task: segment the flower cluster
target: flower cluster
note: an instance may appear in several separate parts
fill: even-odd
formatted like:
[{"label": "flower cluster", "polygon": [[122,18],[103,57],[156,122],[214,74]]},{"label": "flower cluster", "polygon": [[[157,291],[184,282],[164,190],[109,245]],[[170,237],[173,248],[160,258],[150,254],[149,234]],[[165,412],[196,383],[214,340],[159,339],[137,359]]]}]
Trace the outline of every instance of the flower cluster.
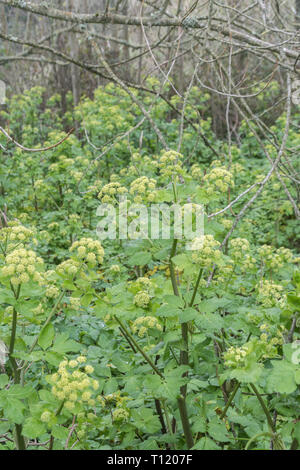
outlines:
[{"label": "flower cluster", "polygon": [[190,170],[192,176],[195,180],[199,180],[202,179],[203,175],[203,172],[198,164],[193,164]]},{"label": "flower cluster", "polygon": [[71,170],[70,173],[70,175],[74,178],[76,182],[78,182],[82,179],[83,175],[83,173],[79,171],[73,170]]},{"label": "flower cluster", "polygon": [[224,168],[220,167],[212,169],[209,173],[205,175],[203,179],[207,185],[207,192],[210,196],[216,192],[220,192],[223,193],[227,191],[229,187],[234,187],[234,183],[232,174]]},{"label": "flower cluster", "polygon": [[158,329],[156,330],[162,331],[162,327],[157,318],[152,316],[146,316],[144,317],[140,317],[136,319],[133,323],[131,328],[133,332],[138,334],[139,337],[144,337],[146,333],[149,328]]},{"label": "flower cluster", "polygon": [[245,254],[249,251],[250,247],[250,245],[247,239],[241,238],[235,238],[230,241],[230,254],[236,263],[237,262],[241,261],[244,258]]},{"label": "flower cluster", "polygon": [[134,283],[134,285],[138,287],[140,289],[148,290],[150,289],[152,284],[150,279],[146,277],[139,277]]},{"label": "flower cluster", "polygon": [[258,254],[262,260],[266,265],[272,261],[274,251],[274,247],[264,244],[258,250]]},{"label": "flower cluster", "polygon": [[242,346],[244,347],[231,347],[224,353],[224,357],[225,365],[228,367],[236,368],[245,366],[246,358],[247,354],[249,353],[249,349],[247,345]]},{"label": "flower cluster", "polygon": [[39,268],[43,265],[43,260],[39,257],[36,254],[33,250],[28,250],[24,248],[19,248],[21,249],[16,249],[6,256],[5,265],[2,269],[2,276],[9,278],[11,283],[16,286],[27,283],[31,280],[35,281],[40,285],[44,285],[44,276],[39,272]]},{"label": "flower cluster", "polygon": [[59,264],[56,268],[56,272],[62,276],[71,277],[75,276],[79,271],[81,266],[80,262],[73,259],[69,259]]},{"label": "flower cluster", "polygon": [[179,175],[184,173],[183,172],[182,161],[183,157],[180,153],[171,150],[163,153],[159,160],[158,165],[161,175],[164,176],[170,177]]},{"label": "flower cluster", "polygon": [[136,179],[131,183],[130,190],[130,194],[134,196],[134,202],[140,204],[145,200],[151,202],[155,200],[156,194],[155,190],[156,184],[156,180],[152,178],[148,179],[150,178],[143,176]]},{"label": "flower cluster", "polygon": [[[0,232],[0,242],[6,242],[8,250],[17,244],[21,244],[22,245],[32,239],[34,235],[34,231],[25,227],[18,222],[8,222],[7,227],[2,228]],[[32,240],[36,243],[36,239]]]},{"label": "flower cluster", "polygon": [[267,266],[268,267],[274,271],[277,271],[283,267],[286,263],[290,263],[292,261],[293,257],[292,251],[286,248],[282,247],[278,249],[277,249],[275,253],[273,255],[268,261]]},{"label": "flower cluster", "polygon": [[71,252],[75,252],[77,257],[84,262],[88,263],[94,266],[98,263],[102,264],[103,261],[104,251],[100,242],[100,241],[89,238],[83,238],[78,241],[75,241],[72,245],[70,249]]},{"label": "flower cluster", "polygon": [[116,196],[119,195],[125,194],[127,192],[127,188],[122,186],[119,182],[111,182],[102,187],[102,188],[98,195],[98,197],[101,201],[103,203],[115,203],[116,201]]},{"label": "flower cluster", "polygon": [[276,356],[277,352],[277,348],[283,344],[284,340],[283,332],[284,326],[277,327],[272,335],[271,326],[264,323],[260,327],[261,333],[260,338],[260,342],[264,344],[265,348],[265,352],[262,356],[263,358],[267,358]]},{"label": "flower cluster", "polygon": [[246,254],[241,267],[243,272],[245,272],[253,270],[256,266],[256,259],[252,256],[248,254]]},{"label": "flower cluster", "polygon": [[70,306],[73,310],[78,311],[80,309],[81,305],[81,301],[79,297],[71,297],[73,296],[69,297]]},{"label": "flower cluster", "polygon": [[230,230],[232,226],[233,222],[232,220],[224,218],[222,218],[221,217],[220,222],[224,227],[226,230]]},{"label": "flower cluster", "polygon": [[92,406],[95,406],[96,402],[93,397],[99,386],[98,381],[91,378],[90,375],[94,372],[94,368],[90,365],[85,365],[86,361],[86,356],[80,356],[73,360],[65,360],[60,363],[57,373],[52,374],[48,379],[52,386],[51,392],[57,399],[64,402],[64,406],[67,410],[71,411],[75,409],[76,404]]},{"label": "flower cluster", "polygon": [[[128,399],[128,397],[122,397],[119,391],[103,396],[99,395],[97,399],[105,410],[111,412],[113,420],[114,421],[126,421],[130,415],[129,410],[126,409],[126,402]],[[111,411],[113,406],[115,409]]]},{"label": "flower cluster", "polygon": [[147,291],[140,291],[135,295],[134,299],[134,303],[137,307],[146,308],[150,302],[151,298]]},{"label": "flower cluster", "polygon": [[286,296],[283,291],[283,286],[277,284],[272,281],[264,280],[257,286],[258,294],[258,300],[263,306],[267,308],[277,306],[284,308],[286,303]]},{"label": "flower cluster", "polygon": [[52,285],[49,285],[46,290],[46,296],[49,298],[56,298],[59,294],[59,290],[56,286]]},{"label": "flower cluster", "polygon": [[195,238],[192,243],[192,249],[194,250],[192,256],[193,261],[199,264],[204,267],[210,267],[214,263],[218,263],[222,256],[222,254],[219,248],[221,244],[211,235],[203,235],[205,236]]},{"label": "flower cluster", "polygon": [[113,265],[111,265],[110,268],[110,272],[114,274],[119,274],[121,270],[119,265],[117,264]]}]

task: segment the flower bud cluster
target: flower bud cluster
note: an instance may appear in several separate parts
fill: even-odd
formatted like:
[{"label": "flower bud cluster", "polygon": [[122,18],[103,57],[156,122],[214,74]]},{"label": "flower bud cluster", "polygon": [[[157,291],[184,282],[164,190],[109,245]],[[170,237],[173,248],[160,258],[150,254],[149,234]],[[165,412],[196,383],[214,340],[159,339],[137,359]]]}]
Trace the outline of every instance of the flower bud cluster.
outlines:
[{"label": "flower bud cluster", "polygon": [[38,257],[33,250],[28,250],[24,248],[20,248],[14,250],[7,255],[5,259],[5,265],[1,270],[3,276],[9,278],[11,283],[15,286],[17,286],[21,284],[25,284],[31,281],[37,282],[39,285],[43,285],[45,281],[44,277],[39,270],[43,266],[43,262],[42,258]]},{"label": "flower bud cluster", "polygon": [[203,179],[207,186],[207,194],[214,194],[215,192],[219,192],[223,193],[227,191],[230,187],[234,187],[234,182],[232,174],[224,168],[220,167],[221,168],[216,168],[212,169],[209,173],[205,175]]},{"label": "flower bud cluster", "polygon": [[138,307],[143,308],[147,308],[150,302],[151,298],[147,291],[140,291],[135,295],[134,300],[134,304]]},{"label": "flower bud cluster", "polygon": [[131,328],[132,328],[133,333],[137,333],[140,338],[144,337],[147,332],[148,329],[151,328],[158,329],[156,330],[162,331],[162,327],[157,318],[152,316],[146,316],[144,317],[140,317],[136,319],[133,323]]},{"label": "flower bud cluster", "polygon": [[272,281],[267,280],[263,280],[257,287],[258,295],[258,301],[265,307],[269,308],[277,306],[277,307],[284,308],[286,304],[286,296],[284,293],[284,289],[282,285],[279,285]]},{"label": "flower bud cluster", "polygon": [[183,169],[182,162],[183,156],[179,153],[175,151],[171,150],[171,151],[164,152],[162,156],[161,156],[157,165],[160,170],[161,175],[163,176],[170,177],[179,175],[183,174],[184,170]]},{"label": "flower bud cluster", "polygon": [[156,180],[152,178],[148,179],[150,178],[143,176],[136,179],[131,183],[130,188],[130,194],[134,196],[134,202],[140,204],[146,200],[150,202],[154,201],[156,194],[155,190],[156,186]]},{"label": "flower bud cluster", "polygon": [[230,255],[234,260],[235,262],[244,261],[245,254],[250,250],[250,245],[247,239],[241,238],[234,238],[236,239],[231,239],[230,244]]},{"label": "flower bud cluster", "polygon": [[103,263],[104,251],[100,242],[100,241],[89,238],[83,238],[78,241],[75,241],[72,245],[70,249],[71,252],[75,252],[76,256],[81,260],[85,262],[94,266],[98,263],[101,264]]},{"label": "flower bud cluster", "polygon": [[122,185],[118,182],[111,182],[102,187],[102,188],[98,195],[98,197],[101,201],[103,203],[113,203],[117,202],[116,197],[116,196],[125,194],[128,191],[126,187],[120,186]]},{"label": "flower bud cluster", "polygon": [[214,263],[218,263],[222,256],[220,249],[220,243],[211,235],[203,235],[205,236],[195,238],[192,243],[192,250],[193,248],[192,257],[193,261],[199,264],[204,267],[209,267]]},{"label": "flower bud cluster", "polygon": [[36,239],[33,239],[34,235],[34,231],[22,225],[18,222],[8,222],[8,225],[0,230],[0,243],[4,241],[7,245],[8,251],[17,245],[21,246],[32,239],[36,243],[37,243]]},{"label": "flower bud cluster", "polygon": [[85,365],[87,358],[84,356],[79,356],[74,360],[64,360],[59,365],[58,371],[49,377],[49,381],[52,386],[51,393],[59,400],[64,401],[64,406],[67,410],[72,411],[77,403],[89,406],[95,406],[96,402],[94,396],[99,387],[98,381],[91,378],[90,375],[94,372],[94,368],[90,365]]}]

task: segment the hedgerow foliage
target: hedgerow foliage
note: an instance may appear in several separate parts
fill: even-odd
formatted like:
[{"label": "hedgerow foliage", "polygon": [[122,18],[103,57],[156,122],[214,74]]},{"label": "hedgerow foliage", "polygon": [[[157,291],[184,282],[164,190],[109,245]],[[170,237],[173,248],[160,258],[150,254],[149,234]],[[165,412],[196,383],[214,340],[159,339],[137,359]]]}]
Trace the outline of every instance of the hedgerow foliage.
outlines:
[{"label": "hedgerow foliage", "polygon": [[[148,449],[224,449],[267,448],[287,449],[300,440],[299,359],[299,333],[300,277],[298,271],[297,238],[299,231],[290,202],[276,177],[272,177],[259,198],[239,223],[225,246],[221,245],[245,199],[226,211],[210,218],[251,185],[262,180],[269,167],[253,135],[244,122],[239,130],[240,145],[233,145],[231,166],[223,157],[227,152],[227,143],[216,140],[211,129],[208,106],[209,97],[193,87],[185,113],[189,123],[184,127],[180,155],[176,150],[178,146],[178,117],[162,99],[157,99],[150,111],[171,150],[162,149],[152,128],[143,118],[140,110],[120,88],[110,84],[96,90],[93,99],[84,98],[74,110],[71,95],[66,96],[69,108],[63,117],[58,113],[60,96],[56,95],[47,100],[43,88],[35,88],[10,100],[6,111],[0,114],[15,139],[31,149],[54,144],[66,135],[63,130],[75,121],[79,130],[57,147],[45,152],[27,153],[9,143],[1,135],[0,142],[7,150],[1,153],[0,180],[0,207],[7,207],[7,221],[3,219],[0,234],[0,335],[2,352],[0,382],[0,422],[1,448]],[[126,195],[129,206],[135,203],[204,204],[205,237],[195,241],[196,250],[186,250],[186,240],[98,240],[96,230],[100,202],[118,205],[118,195]],[[286,121],[283,114],[272,129],[280,138]],[[299,146],[300,134],[289,132],[289,146]],[[199,129],[218,152],[218,157],[197,133]],[[149,97],[139,97],[149,106]],[[295,187],[287,183],[292,195]],[[177,97],[171,103],[177,107]]]}]

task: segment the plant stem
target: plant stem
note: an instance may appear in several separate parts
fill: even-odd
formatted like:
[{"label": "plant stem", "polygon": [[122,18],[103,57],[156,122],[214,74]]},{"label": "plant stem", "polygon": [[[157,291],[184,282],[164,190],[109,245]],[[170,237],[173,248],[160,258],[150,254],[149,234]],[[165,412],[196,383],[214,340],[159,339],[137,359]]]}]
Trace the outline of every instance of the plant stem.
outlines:
[{"label": "plant stem", "polygon": [[[12,356],[14,352],[15,343],[17,326],[17,312],[14,306],[13,309],[12,326],[11,333],[9,349],[9,357],[13,370],[14,380],[14,384],[20,384],[20,374],[18,368],[17,362]],[[15,424],[15,439],[17,450],[25,450],[26,446],[24,438],[22,434],[22,425],[19,424]],[[21,285],[19,285],[17,291],[15,291],[12,284],[10,285],[16,300],[18,299],[20,293]]]},{"label": "plant stem", "polygon": [[180,415],[184,433],[187,446],[188,449],[191,449],[193,447],[194,443],[192,434],[188,417],[187,411],[186,402],[185,398],[181,396],[181,397],[178,398],[178,403]]},{"label": "plant stem", "polygon": [[220,419],[223,419],[226,415],[227,411],[233,400],[240,386],[240,384],[241,383],[237,382],[230,396],[229,397],[225,407],[221,415],[220,414]]},{"label": "plant stem", "polygon": [[[161,401],[165,416],[167,424],[168,431],[170,435],[173,435],[173,433],[171,424],[167,408],[165,401],[165,399],[162,399]],[[174,444],[170,444],[170,446],[173,450],[174,448]]]},{"label": "plant stem", "polygon": [[131,334],[121,321],[115,315],[114,317],[117,322],[118,322],[121,327],[123,331],[123,335],[125,333],[128,337],[137,350],[141,353],[144,358],[149,364],[156,373],[158,375],[162,378],[164,378],[163,375],[157,368],[153,362],[147,355],[143,350],[138,344],[135,340]]},{"label": "plant stem", "polygon": [[257,389],[253,383],[250,384],[250,385],[258,399],[265,414],[267,419],[268,424],[273,434],[276,434],[276,427],[273,422],[271,415],[263,399]]},{"label": "plant stem", "polygon": [[191,300],[189,304],[189,307],[192,307],[194,303],[194,302],[197,292],[202,275],[203,271],[203,268],[200,268],[198,276],[193,292]]},{"label": "plant stem", "polygon": [[[180,414],[181,420],[188,449],[194,446],[193,438],[190,426],[187,409],[186,402],[186,396],[187,386],[183,385],[180,389],[181,397],[178,398],[178,403]],[[181,331],[183,343],[183,347],[180,352],[180,365],[189,365],[188,348],[188,323],[181,323]],[[170,255],[170,273],[171,279],[174,295],[180,296],[176,279],[174,267],[172,260],[174,255],[175,257],[178,240],[174,238],[173,242]],[[183,375],[186,376],[187,372]]]},{"label": "plant stem", "polygon": [[[61,412],[63,408],[65,400],[63,400],[60,405],[56,412],[55,413],[56,418]],[[53,434],[52,436],[51,434],[49,448],[48,450],[53,450],[54,440]]]},{"label": "plant stem", "polygon": [[173,242],[170,255],[169,264],[170,274],[173,290],[174,294],[177,296],[181,295],[179,293],[176,277],[175,272],[174,265],[172,261],[173,256],[175,256],[178,240],[174,238]]}]

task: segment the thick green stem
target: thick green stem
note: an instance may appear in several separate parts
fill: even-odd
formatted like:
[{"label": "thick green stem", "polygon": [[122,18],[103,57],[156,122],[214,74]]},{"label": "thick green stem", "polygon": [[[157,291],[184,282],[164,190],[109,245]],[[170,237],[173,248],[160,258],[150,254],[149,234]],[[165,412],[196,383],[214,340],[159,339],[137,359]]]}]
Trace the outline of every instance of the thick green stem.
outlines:
[{"label": "thick green stem", "polygon": [[147,355],[143,350],[138,344],[128,330],[120,320],[115,316],[114,317],[117,322],[118,322],[121,327],[123,331],[123,335],[125,333],[137,350],[141,353],[144,358],[149,364],[156,373],[158,375],[162,378],[164,378],[163,375],[158,369],[153,362]]},{"label": "thick green stem", "polygon": [[[65,401],[63,400],[60,405],[56,412],[55,413],[56,418],[61,412],[63,408],[64,404]],[[49,449],[47,450],[53,450],[54,440],[54,438],[52,434],[50,440]]]},{"label": "thick green stem", "polygon": [[[12,326],[11,333],[9,349],[9,357],[13,370],[14,380],[14,384],[20,384],[20,374],[16,360],[13,357],[16,336],[17,326],[17,312],[15,308],[13,308]],[[22,434],[22,425],[18,424],[15,424],[15,439],[17,450],[25,450],[26,446],[24,438]],[[16,292],[11,283],[11,288],[14,294],[16,301],[19,297],[21,286],[20,284]]]},{"label": "thick green stem", "polygon": [[[183,385],[180,389],[181,396],[178,400],[179,411],[186,441],[187,446],[189,449],[194,446],[193,438],[189,421],[186,403],[186,398],[187,386]],[[184,322],[181,326],[181,330],[183,345],[183,347],[180,352],[180,365],[189,365],[188,348],[188,324]],[[174,266],[172,261],[173,255],[175,257],[178,240],[174,238],[173,242],[170,255],[170,273],[171,279],[174,295],[180,296],[176,278]],[[184,376],[188,375],[185,372]]]},{"label": "thick green stem", "polygon": [[237,382],[230,396],[229,397],[225,407],[221,415],[220,414],[220,419],[223,419],[226,415],[227,411],[233,400],[240,386],[240,384],[241,383]]},{"label": "thick green stem", "polygon": [[175,256],[178,240],[174,238],[173,242],[170,255],[170,259],[169,264],[170,274],[173,290],[173,291],[176,296],[180,296],[179,291],[176,279],[175,271],[173,262],[172,261],[173,256]]},{"label": "thick green stem", "polygon": [[194,443],[187,412],[186,402],[185,398],[181,396],[181,397],[178,398],[178,405],[182,424],[186,442],[188,450],[189,449],[193,448]]},{"label": "thick green stem", "polygon": [[202,275],[203,271],[203,269],[202,267],[199,271],[198,277],[194,288],[191,300],[189,304],[189,307],[192,307],[194,303],[194,302],[197,292]]},{"label": "thick green stem", "polygon": [[265,414],[267,419],[268,424],[273,434],[276,434],[276,427],[273,422],[272,417],[263,399],[257,389],[253,383],[250,384],[250,385],[258,399]]}]

